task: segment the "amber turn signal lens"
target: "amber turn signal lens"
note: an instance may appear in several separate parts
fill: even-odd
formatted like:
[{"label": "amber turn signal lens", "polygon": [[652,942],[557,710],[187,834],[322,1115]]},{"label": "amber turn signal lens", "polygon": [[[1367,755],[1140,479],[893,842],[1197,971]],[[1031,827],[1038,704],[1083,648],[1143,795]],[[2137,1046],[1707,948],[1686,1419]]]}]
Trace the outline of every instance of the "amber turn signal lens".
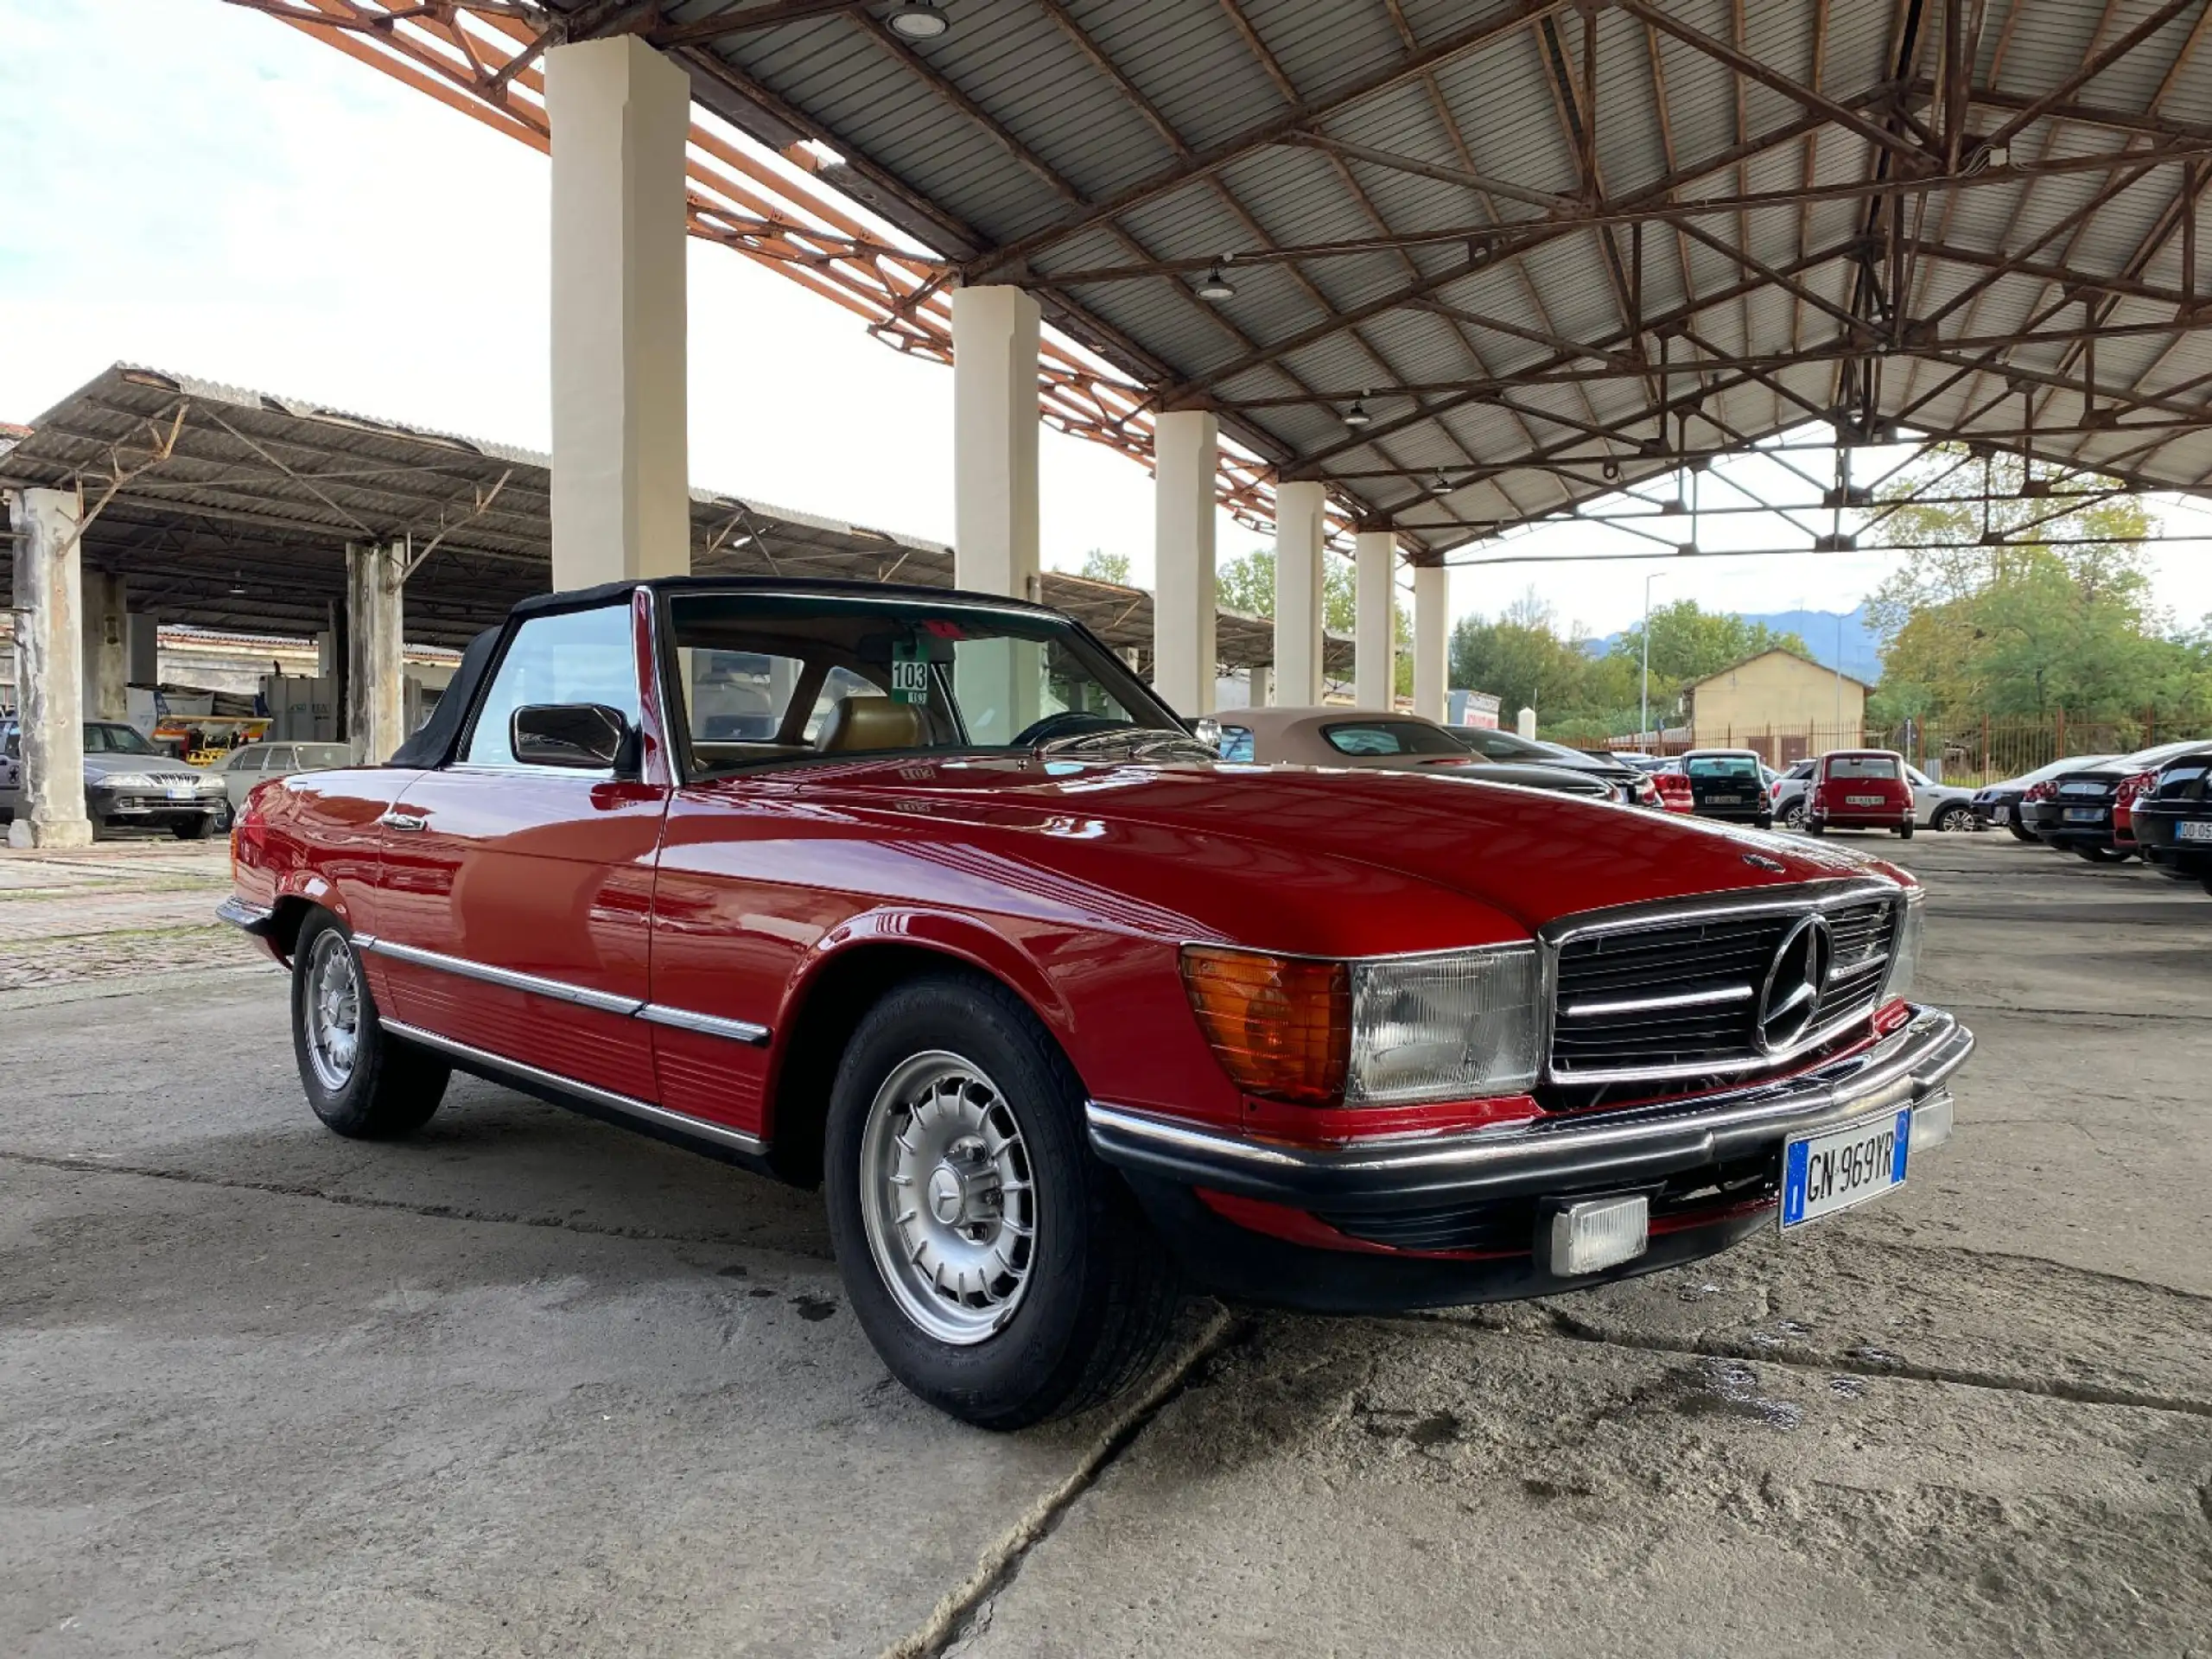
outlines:
[{"label": "amber turn signal lens", "polygon": [[1293,959],[1211,947],[1188,946],[1181,953],[1181,969],[1190,1001],[1208,1040],[1230,1078],[1249,1093],[1308,1104],[1335,1103],[1344,1093],[1350,1045],[1351,1001],[1349,970],[1343,963]]}]

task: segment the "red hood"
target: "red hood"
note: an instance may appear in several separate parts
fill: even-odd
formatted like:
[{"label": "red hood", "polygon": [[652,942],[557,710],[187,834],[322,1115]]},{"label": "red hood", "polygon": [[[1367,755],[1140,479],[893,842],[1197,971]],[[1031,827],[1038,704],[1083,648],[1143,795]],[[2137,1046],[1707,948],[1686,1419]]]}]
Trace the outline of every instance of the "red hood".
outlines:
[{"label": "red hood", "polygon": [[998,760],[962,762],[869,762],[782,776],[819,807],[848,806],[885,831],[896,824],[931,842],[985,845],[992,855],[1138,901],[1172,930],[1331,955],[1440,948],[1521,937],[1563,915],[1643,900],[1761,888],[1876,871],[1908,882],[1903,873],[1850,851],[1549,792],[1398,772],[1234,765],[1173,766]]}]

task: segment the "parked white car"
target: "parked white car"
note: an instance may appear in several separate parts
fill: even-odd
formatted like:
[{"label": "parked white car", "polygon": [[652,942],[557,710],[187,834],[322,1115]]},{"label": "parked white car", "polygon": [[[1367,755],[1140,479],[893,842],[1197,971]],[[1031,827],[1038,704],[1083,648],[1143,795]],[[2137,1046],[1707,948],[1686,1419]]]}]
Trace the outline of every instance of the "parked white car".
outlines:
[{"label": "parked white car", "polygon": [[240,746],[226,759],[219,767],[228,804],[221,828],[241,808],[253,787],[265,779],[286,776],[302,772],[344,767],[353,764],[351,746],[342,743],[265,741]]},{"label": "parked white car", "polygon": [[[1909,764],[1904,770],[1914,793],[1916,824],[1939,831],[1963,830],[1974,827],[1972,789],[1938,783]],[[1795,830],[1803,828],[1807,785],[1817,763],[1817,757],[1797,761],[1769,786],[1773,820],[1777,826]]]}]

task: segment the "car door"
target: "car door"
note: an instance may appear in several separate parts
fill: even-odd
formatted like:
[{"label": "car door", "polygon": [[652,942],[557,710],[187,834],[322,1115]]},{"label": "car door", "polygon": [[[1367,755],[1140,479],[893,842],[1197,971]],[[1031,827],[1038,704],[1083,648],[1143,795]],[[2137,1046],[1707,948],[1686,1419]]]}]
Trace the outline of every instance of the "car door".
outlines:
[{"label": "car door", "polygon": [[263,779],[272,750],[266,746],[245,747],[232,755],[225,764],[223,772],[226,798],[233,813],[242,808],[253,788]]},{"label": "car door", "polygon": [[[806,868],[817,831],[791,783],[775,775],[738,775],[679,784],[668,812],[654,899],[651,1024],[661,1105],[753,1138],[765,1135],[768,1033],[785,987],[815,941],[849,914],[849,906],[832,892],[814,893],[795,874]],[[670,720],[686,721],[692,745],[711,748],[730,736],[727,709],[744,702],[759,733],[783,743],[813,741],[842,696],[875,695],[880,689],[847,669],[766,651],[723,651],[688,641],[685,600],[671,601],[677,667]]]},{"label": "car door", "polygon": [[665,782],[619,775],[613,767],[587,770],[530,764],[515,757],[512,715],[525,705],[596,703],[613,709],[634,727],[641,718],[639,629],[649,627],[645,608],[622,602],[529,615],[512,630],[453,762],[409,780],[385,818],[377,952],[396,1018],[467,1047],[639,1101],[655,1097],[650,1028],[635,1015],[646,1001],[654,861],[669,793]]},{"label": "car door", "polygon": [[19,728],[11,724],[0,732],[0,812],[11,817],[22,810],[22,766]]}]

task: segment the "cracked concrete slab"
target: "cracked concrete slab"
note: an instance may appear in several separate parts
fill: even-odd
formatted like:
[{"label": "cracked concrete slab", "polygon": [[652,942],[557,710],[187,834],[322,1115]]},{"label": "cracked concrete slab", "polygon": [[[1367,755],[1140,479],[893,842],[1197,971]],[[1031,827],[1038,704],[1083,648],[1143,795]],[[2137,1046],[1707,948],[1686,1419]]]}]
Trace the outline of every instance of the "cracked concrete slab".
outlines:
[{"label": "cracked concrete slab", "polygon": [[369,1147],[328,1136],[301,1103],[274,975],[146,973],[84,1001],[0,997],[0,1651],[32,1653],[1212,1654],[2202,1651],[2212,1599],[2212,1255],[2202,1227],[2212,1148],[2198,1082],[2212,1053],[2212,902],[2139,870],[2091,869],[1993,837],[1929,836],[1902,850],[1932,887],[1926,995],[1968,1008],[1984,1046],[1959,1084],[1959,1136],[1880,1205],[1674,1273],[1533,1304],[1382,1321],[1192,1313],[1185,1336],[1202,1361],[1093,1418],[1012,1438],[957,1429],[891,1385],[843,1309],[818,1200],[470,1080],[416,1140]]}]

